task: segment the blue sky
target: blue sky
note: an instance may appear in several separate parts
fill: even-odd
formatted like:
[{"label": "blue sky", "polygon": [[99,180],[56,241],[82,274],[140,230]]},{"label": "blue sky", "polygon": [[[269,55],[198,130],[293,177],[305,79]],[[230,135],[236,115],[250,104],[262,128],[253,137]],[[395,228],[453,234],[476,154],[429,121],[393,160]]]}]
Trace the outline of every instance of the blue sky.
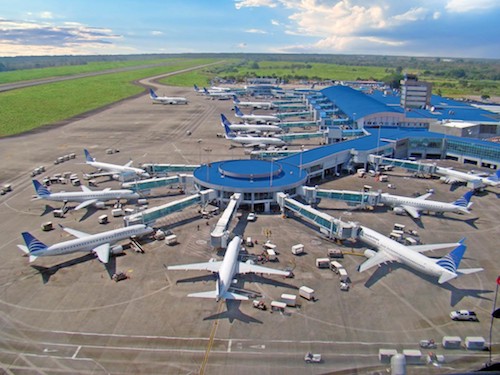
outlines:
[{"label": "blue sky", "polygon": [[454,57],[500,58],[500,0],[154,0],[0,0],[0,56],[33,55],[171,53],[198,52],[298,53],[375,54]]}]

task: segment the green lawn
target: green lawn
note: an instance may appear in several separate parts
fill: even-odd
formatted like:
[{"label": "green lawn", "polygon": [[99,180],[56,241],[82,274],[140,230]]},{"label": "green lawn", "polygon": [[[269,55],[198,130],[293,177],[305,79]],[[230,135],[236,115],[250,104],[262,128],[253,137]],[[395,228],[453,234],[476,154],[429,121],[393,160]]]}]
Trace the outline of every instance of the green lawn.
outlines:
[{"label": "green lawn", "polygon": [[67,119],[77,115],[115,102],[141,92],[144,89],[130,82],[143,78],[213,62],[213,59],[194,59],[192,60],[184,60],[180,63],[164,66],[111,74],[94,77],[83,78],[36,86],[0,93],[0,108],[2,108],[2,115],[0,121],[0,137],[22,133],[35,128]]},{"label": "green lawn", "polygon": [[179,63],[183,59],[152,59],[150,60],[103,62],[93,62],[83,65],[54,67],[46,68],[21,70],[2,72],[0,72],[0,84],[17,82],[20,81],[33,80],[54,77],[66,76],[92,72],[97,72],[112,69],[130,67],[140,67],[141,65],[162,64],[174,64]]}]

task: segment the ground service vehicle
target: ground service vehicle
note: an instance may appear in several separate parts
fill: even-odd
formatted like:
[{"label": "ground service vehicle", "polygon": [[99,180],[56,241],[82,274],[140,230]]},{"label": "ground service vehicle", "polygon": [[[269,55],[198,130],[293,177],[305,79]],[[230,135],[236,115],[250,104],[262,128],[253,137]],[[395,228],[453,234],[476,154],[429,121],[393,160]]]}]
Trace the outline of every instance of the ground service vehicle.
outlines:
[{"label": "ground service vehicle", "polygon": [[322,361],[321,354],[314,354],[310,352],[309,352],[305,354],[304,361],[307,363],[319,363]]},{"label": "ground service vehicle", "polygon": [[455,321],[478,321],[478,319],[476,313],[472,311],[466,310],[456,310],[458,311],[454,311],[450,312],[450,318]]}]

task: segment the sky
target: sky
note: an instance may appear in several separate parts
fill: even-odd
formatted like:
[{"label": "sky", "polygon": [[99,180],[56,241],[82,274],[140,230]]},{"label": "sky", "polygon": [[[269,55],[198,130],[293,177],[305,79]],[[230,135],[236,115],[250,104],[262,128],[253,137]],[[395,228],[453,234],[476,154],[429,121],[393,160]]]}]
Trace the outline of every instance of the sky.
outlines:
[{"label": "sky", "polygon": [[171,53],[307,53],[392,55],[487,58],[500,59],[500,0],[154,0],[0,0],[0,56]]}]

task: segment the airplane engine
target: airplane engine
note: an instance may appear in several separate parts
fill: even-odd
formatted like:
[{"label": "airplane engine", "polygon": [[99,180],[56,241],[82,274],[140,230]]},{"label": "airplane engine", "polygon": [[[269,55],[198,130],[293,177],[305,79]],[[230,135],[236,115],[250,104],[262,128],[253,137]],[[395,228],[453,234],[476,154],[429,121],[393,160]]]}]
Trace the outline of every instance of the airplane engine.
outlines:
[{"label": "airplane engine", "polygon": [[110,252],[110,254],[116,255],[125,253],[124,252],[124,249],[122,245],[119,245],[111,247]]},{"label": "airplane engine", "polygon": [[377,254],[377,252],[373,250],[369,249],[368,249],[364,251],[364,256],[367,258],[371,258]]},{"label": "airplane engine", "polygon": [[106,207],[104,202],[97,202],[94,204],[97,209],[105,209]]},{"label": "airplane engine", "polygon": [[442,176],[438,179],[443,183],[446,183],[448,178],[446,176]]},{"label": "airplane engine", "polygon": [[394,207],[393,211],[394,211],[395,214],[399,215],[403,215],[405,214],[405,210],[403,208],[399,207]]}]

